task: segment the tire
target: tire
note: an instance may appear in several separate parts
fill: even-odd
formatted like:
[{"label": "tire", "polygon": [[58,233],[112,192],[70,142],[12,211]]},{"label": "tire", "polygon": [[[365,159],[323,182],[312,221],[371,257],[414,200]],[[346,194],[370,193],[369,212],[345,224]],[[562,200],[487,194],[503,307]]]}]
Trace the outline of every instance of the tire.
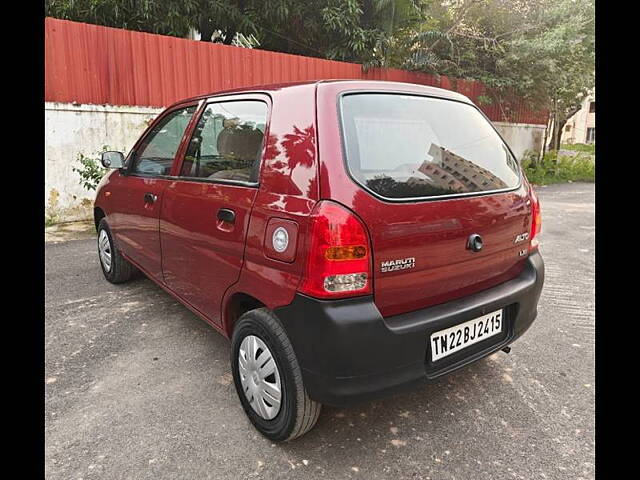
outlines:
[{"label": "tire", "polygon": [[[115,246],[112,234],[105,218],[100,220],[98,227],[98,250],[100,265],[106,280],[114,284],[124,283],[132,278],[136,272],[136,268],[123,257]],[[108,249],[108,253],[110,260],[110,265],[103,256],[103,242],[108,241],[108,246],[104,245],[104,248]]]},{"label": "tire", "polygon": [[[304,386],[300,368],[292,346],[284,329],[275,315],[266,308],[259,308],[243,314],[238,321],[233,332],[231,344],[231,358],[232,372],[237,393],[245,412],[256,429],[264,436],[275,442],[282,442],[294,439],[310,431],[317,422],[321,409],[321,404],[309,398]],[[265,362],[261,359],[271,357],[275,362],[275,373],[263,378],[259,376],[257,384],[254,376],[259,374],[259,370],[251,370],[251,341],[256,341],[253,357],[261,361],[255,364],[264,363],[264,372],[273,369],[270,359]],[[270,382],[272,389],[279,377],[280,384],[280,404],[276,412],[276,402],[271,401],[277,397],[265,395],[265,382]],[[260,408],[260,398],[266,399],[264,405]],[[245,364],[241,365],[241,349]],[[267,349],[261,351],[261,345]],[[248,396],[253,396],[251,403]]]}]

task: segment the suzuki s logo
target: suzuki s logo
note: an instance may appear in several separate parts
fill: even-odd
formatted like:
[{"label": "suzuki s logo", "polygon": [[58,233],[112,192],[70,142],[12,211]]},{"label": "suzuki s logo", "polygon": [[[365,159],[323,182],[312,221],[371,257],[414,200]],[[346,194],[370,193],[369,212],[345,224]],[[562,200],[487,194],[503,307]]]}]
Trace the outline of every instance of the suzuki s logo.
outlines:
[{"label": "suzuki s logo", "polygon": [[415,257],[406,257],[408,258],[393,260],[385,261],[381,262],[381,273],[399,270],[411,269],[415,267]]},{"label": "suzuki s logo", "polygon": [[519,234],[515,238],[514,243],[519,243],[528,239],[529,237],[529,233],[527,232]]}]

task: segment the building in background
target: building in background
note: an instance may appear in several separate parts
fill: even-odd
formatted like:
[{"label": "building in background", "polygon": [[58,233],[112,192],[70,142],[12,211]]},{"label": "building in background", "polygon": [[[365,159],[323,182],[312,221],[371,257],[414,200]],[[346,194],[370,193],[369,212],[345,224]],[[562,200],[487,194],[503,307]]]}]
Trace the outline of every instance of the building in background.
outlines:
[{"label": "building in background", "polygon": [[568,120],[563,130],[561,139],[561,143],[567,143],[571,144],[578,143],[592,144],[595,143],[595,90],[591,95],[587,96],[582,103],[582,108],[573,116]]},{"label": "building in background", "polygon": [[429,183],[441,189],[459,192],[499,190],[506,188],[506,184],[489,171],[442,147],[432,144],[428,153],[433,159],[432,163],[425,161],[418,170],[430,178]]}]

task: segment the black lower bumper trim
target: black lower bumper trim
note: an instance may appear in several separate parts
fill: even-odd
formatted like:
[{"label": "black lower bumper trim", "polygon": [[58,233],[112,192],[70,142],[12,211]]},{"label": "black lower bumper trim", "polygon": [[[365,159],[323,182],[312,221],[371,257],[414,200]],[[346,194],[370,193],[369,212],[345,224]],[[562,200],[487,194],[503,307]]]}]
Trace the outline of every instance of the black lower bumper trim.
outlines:
[{"label": "black lower bumper trim", "polygon": [[[409,313],[386,318],[382,317],[371,296],[340,300],[324,301],[298,294],[290,305],[276,309],[275,313],[282,322],[291,340],[301,367],[306,388],[311,398],[325,404],[341,406],[386,395],[406,386],[436,378],[506,347],[529,328],[537,315],[537,305],[544,279],[544,265],[540,254],[536,252],[528,258],[525,268],[518,277],[487,290],[453,301]],[[431,362],[428,338],[432,333],[480,316],[501,308],[505,309],[505,329],[501,334],[470,346],[435,363]]]}]

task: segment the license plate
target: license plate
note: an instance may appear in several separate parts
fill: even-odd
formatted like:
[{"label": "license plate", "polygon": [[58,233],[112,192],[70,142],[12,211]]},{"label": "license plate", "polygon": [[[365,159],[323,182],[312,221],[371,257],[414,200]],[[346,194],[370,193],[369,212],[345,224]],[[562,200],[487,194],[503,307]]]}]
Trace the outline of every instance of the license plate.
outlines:
[{"label": "license plate", "polygon": [[436,361],[481,341],[496,335],[503,331],[503,310],[498,310],[446,329],[434,333],[430,335],[432,361]]}]

